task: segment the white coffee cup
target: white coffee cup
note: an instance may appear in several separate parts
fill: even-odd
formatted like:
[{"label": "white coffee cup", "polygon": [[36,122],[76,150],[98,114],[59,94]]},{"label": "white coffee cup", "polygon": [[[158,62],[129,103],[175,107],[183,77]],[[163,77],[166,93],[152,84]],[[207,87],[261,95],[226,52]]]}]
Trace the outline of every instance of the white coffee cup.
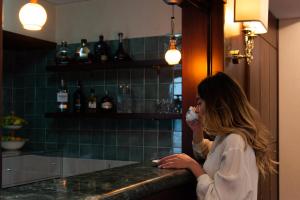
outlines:
[{"label": "white coffee cup", "polygon": [[196,109],[196,108],[192,106],[190,106],[186,114],[186,121],[191,121],[199,119],[198,118],[198,116],[196,112],[195,113]]}]

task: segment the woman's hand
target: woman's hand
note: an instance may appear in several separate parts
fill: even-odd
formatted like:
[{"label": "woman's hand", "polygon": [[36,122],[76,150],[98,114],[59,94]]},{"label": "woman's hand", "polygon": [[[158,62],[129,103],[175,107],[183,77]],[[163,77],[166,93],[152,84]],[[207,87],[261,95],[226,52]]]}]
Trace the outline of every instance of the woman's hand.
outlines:
[{"label": "woman's hand", "polygon": [[194,108],[194,112],[198,115],[198,119],[196,120],[191,121],[187,121],[188,126],[190,127],[193,133],[193,141],[195,144],[200,143],[201,143],[204,137],[203,136],[203,122],[204,108],[200,108],[204,106],[198,105]]},{"label": "woman's hand", "polygon": [[203,126],[202,117],[201,119],[199,115],[198,119],[191,121],[186,121],[188,125],[193,132],[194,133],[198,133],[203,131]]},{"label": "woman's hand", "polygon": [[158,165],[159,168],[169,168],[180,169],[184,168],[188,169],[197,177],[198,177],[203,174],[204,174],[204,172],[200,164],[198,163],[188,155],[181,153],[183,154],[176,154],[168,156],[165,157],[159,160]]}]

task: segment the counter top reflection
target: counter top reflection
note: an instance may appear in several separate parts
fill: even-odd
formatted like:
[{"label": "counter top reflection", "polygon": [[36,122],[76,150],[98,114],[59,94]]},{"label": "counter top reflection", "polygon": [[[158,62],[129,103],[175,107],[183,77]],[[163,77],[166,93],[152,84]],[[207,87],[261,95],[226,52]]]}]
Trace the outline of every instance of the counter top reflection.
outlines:
[{"label": "counter top reflection", "polygon": [[20,199],[24,200],[43,199],[56,199],[60,200],[65,199],[80,200],[97,199],[132,199],[143,199],[161,191],[191,183],[191,189],[195,181],[195,179],[189,171],[184,169],[178,170],[173,170],[161,169],[154,167],[149,163],[143,164],[136,164],[85,174],[64,178],[53,179],[29,184],[5,189],[1,191],[0,199],[5,200],[16,200]]}]

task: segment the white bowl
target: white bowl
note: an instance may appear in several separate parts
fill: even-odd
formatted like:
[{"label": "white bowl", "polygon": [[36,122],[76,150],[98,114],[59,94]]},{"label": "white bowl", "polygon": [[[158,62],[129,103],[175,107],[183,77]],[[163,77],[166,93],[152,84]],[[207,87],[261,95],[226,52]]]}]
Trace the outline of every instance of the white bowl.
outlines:
[{"label": "white bowl", "polygon": [[27,140],[22,140],[20,141],[1,141],[1,147],[6,150],[16,150],[21,149],[24,145],[26,141]]}]

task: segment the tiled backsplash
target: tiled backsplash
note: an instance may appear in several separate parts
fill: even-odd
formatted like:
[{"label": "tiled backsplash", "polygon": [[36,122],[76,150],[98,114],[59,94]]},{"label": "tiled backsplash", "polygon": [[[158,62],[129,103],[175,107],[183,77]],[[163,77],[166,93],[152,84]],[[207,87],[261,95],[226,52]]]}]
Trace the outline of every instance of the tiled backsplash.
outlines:
[{"label": "tiled backsplash", "polygon": [[[98,119],[53,119],[44,117],[45,112],[56,112],[56,96],[61,76],[66,80],[72,103],[72,95],[75,90],[76,80],[81,80],[87,97],[92,86],[95,90],[99,101],[107,89],[116,101],[119,84],[129,84],[133,103],[132,112],[152,112],[156,110],[158,100],[165,99],[172,99],[175,93],[181,92],[181,69],[163,68],[159,70],[146,68],[137,69],[107,70],[102,70],[90,72],[68,72],[60,73],[46,72],[46,64],[53,64],[56,50],[42,51],[4,51],[4,115],[10,114],[11,106],[11,100],[13,96],[13,107],[17,115],[24,117],[30,123],[16,134],[30,139],[25,148],[33,150],[62,151],[65,157],[78,157],[102,159],[142,161],[157,158],[175,152],[181,152],[181,120],[170,120]],[[133,59],[137,60],[162,58],[169,40],[164,36],[157,37],[136,38],[124,40],[125,48]],[[108,41],[112,53],[116,51],[117,41]],[[70,44],[70,49],[74,51],[79,44]],[[88,43],[93,52],[94,43]],[[10,92],[13,87],[13,95]]]}]

